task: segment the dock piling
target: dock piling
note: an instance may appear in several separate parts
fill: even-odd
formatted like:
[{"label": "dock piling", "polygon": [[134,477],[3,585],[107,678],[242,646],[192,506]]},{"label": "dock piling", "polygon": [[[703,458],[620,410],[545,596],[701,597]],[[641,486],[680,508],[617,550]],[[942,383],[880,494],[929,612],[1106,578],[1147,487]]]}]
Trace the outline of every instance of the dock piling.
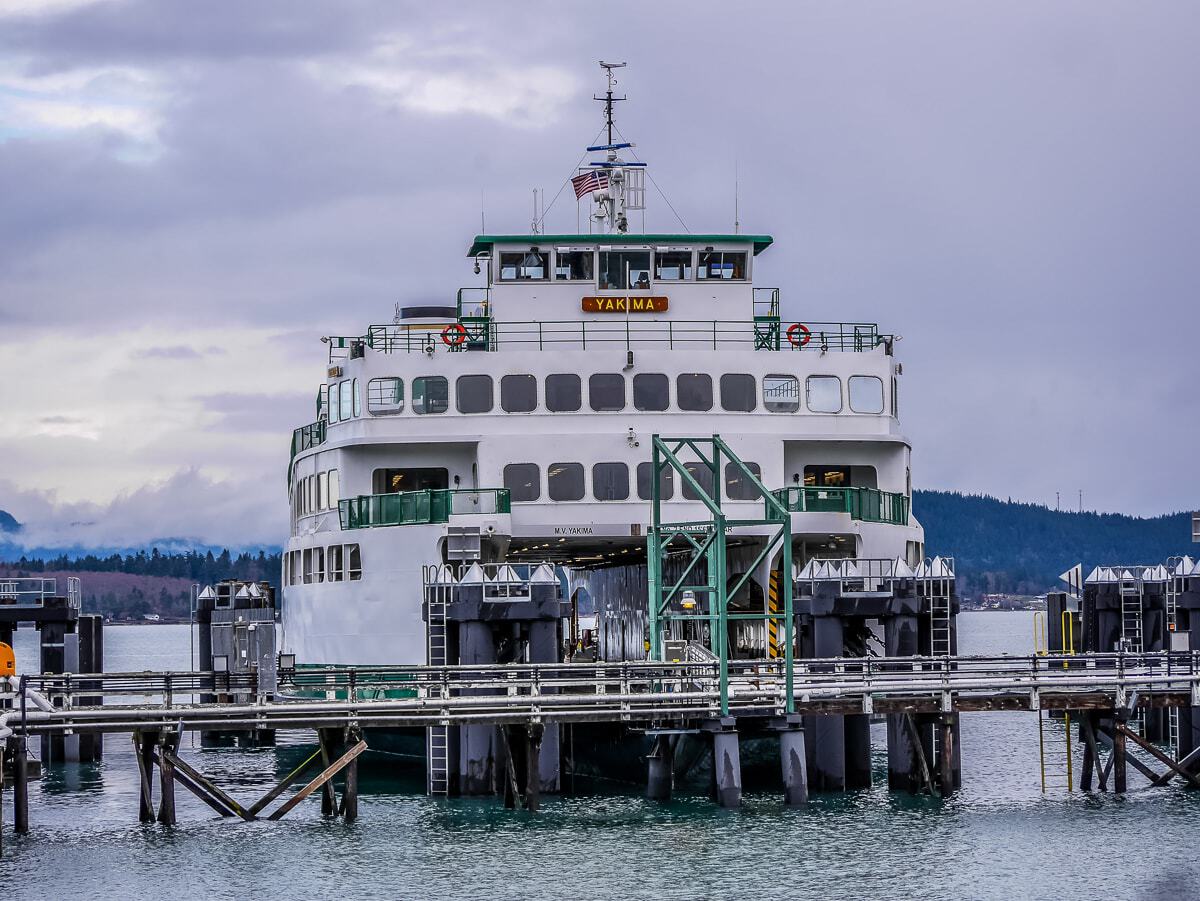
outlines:
[{"label": "dock piling", "polygon": [[790,806],[797,806],[806,804],[808,800],[808,782],[804,728],[797,724],[789,728],[784,728],[779,732],[781,761],[785,803]]},{"label": "dock piling", "polygon": [[674,753],[675,745],[670,735],[660,734],[655,739],[650,753],[647,759],[647,780],[646,797],[651,800],[670,801],[673,787]]},{"label": "dock piling", "polygon": [[153,785],[154,749],[158,741],[158,733],[151,731],[136,731],[132,734],[139,774],[140,789],[139,796],[139,823],[151,823],[155,821],[155,814],[153,806]]},{"label": "dock piling", "polygon": [[27,834],[29,830],[28,787],[28,752],[25,736],[13,735],[9,740],[13,765],[13,834]]},{"label": "dock piling", "polygon": [[175,770],[172,761],[179,739],[179,734],[165,731],[159,734],[159,767],[161,795],[158,816],[158,822],[164,825],[171,826],[176,825],[176,814],[174,784],[174,774]]},{"label": "dock piling", "polygon": [[738,735],[735,722],[731,716],[718,721],[712,733],[713,747],[713,766],[715,799],[720,806],[728,808],[740,807],[742,794],[742,778]]}]

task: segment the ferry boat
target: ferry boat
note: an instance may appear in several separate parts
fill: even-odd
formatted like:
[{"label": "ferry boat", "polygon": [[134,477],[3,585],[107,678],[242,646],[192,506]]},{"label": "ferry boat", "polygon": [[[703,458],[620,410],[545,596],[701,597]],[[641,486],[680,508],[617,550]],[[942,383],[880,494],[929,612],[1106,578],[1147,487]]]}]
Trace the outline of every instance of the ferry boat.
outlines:
[{"label": "ferry boat", "polygon": [[[422,604],[427,567],[448,564],[550,565],[572,612],[559,637],[564,656],[584,649],[606,660],[645,659],[650,646],[646,622],[647,540],[655,492],[673,520],[699,520],[707,515],[695,488],[717,495],[732,519],[751,518],[763,507],[759,482],[787,504],[793,575],[826,558],[876,558],[919,564],[924,554],[922,528],[911,512],[911,447],[900,426],[896,338],[870,322],[844,322],[766,285],[776,250],[770,235],[733,232],[636,233],[630,213],[646,209],[646,167],[613,123],[613,67],[604,63],[608,75],[604,127],[571,184],[589,225],[570,234],[547,234],[536,219],[528,234],[477,234],[464,249],[475,283],[439,298],[415,298],[397,306],[393,319],[352,335],[323,337],[327,353],[313,421],[294,430],[288,474],[292,527],[284,558],[281,648],[303,665],[423,664],[432,659]],[[650,452],[653,435],[716,435],[746,464],[719,471],[687,464],[693,479],[655,478]],[[750,606],[760,605],[779,557],[756,563],[761,542],[753,528],[730,526],[729,566]],[[762,654],[768,641],[768,622],[739,622],[734,651]]]}]

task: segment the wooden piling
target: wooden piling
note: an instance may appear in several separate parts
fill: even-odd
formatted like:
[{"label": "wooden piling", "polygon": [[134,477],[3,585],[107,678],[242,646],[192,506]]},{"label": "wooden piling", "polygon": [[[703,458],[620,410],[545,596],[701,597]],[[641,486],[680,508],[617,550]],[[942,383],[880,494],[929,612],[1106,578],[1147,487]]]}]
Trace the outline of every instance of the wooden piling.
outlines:
[{"label": "wooden piling", "polygon": [[174,775],[175,769],[172,761],[179,738],[178,733],[163,732],[160,737],[160,752],[158,756],[161,794],[158,816],[158,822],[164,825],[171,826],[176,825],[176,813],[174,783]]},{"label": "wooden piling", "polygon": [[151,823],[155,821],[155,813],[153,808],[152,783],[154,760],[154,747],[157,743],[157,734],[153,732],[143,732],[139,730],[133,733],[133,741],[139,774],[139,823]]},{"label": "wooden piling", "polygon": [[[345,823],[353,823],[358,817],[358,768],[357,755],[346,764],[343,791],[340,808]],[[350,741],[356,744],[360,743],[362,739],[361,734],[353,731],[350,736]]]},{"label": "wooden piling", "polygon": [[1113,736],[1113,754],[1114,768],[1113,772],[1114,784],[1114,792],[1124,794],[1127,790],[1127,772],[1126,733],[1119,729],[1115,729]]},{"label": "wooden piling", "polygon": [[13,736],[9,740],[12,747],[13,773],[13,830],[14,834],[27,834],[29,830],[28,787],[28,752],[25,736]]},{"label": "wooden piling", "polygon": [[[323,769],[328,769],[336,757],[334,750],[335,741],[334,730],[322,728],[317,731]],[[332,779],[328,779],[321,784],[322,794],[321,812],[323,816],[332,816],[336,814],[338,807],[337,798]]]},{"label": "wooden piling", "polygon": [[315,778],[269,816],[270,820],[274,821],[281,818],[303,800],[319,788],[327,784],[340,771],[350,763],[368,747],[365,741],[360,740],[336,761],[332,763]]},{"label": "wooden piling", "polygon": [[939,725],[940,729],[940,740],[938,769],[940,794],[944,799],[953,793],[955,781],[954,776],[954,721],[952,715],[944,714],[941,718]]},{"label": "wooden piling", "polygon": [[530,724],[526,731],[526,781],[525,804],[526,810],[537,811],[540,805],[541,776],[540,771],[540,751],[543,733],[543,728],[541,724]]}]

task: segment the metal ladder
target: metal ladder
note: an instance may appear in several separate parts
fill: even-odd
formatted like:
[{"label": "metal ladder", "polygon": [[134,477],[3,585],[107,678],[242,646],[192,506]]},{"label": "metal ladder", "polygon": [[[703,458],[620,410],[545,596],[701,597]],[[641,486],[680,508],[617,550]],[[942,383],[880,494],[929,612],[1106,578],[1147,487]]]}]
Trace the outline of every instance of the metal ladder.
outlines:
[{"label": "metal ladder", "polygon": [[[952,563],[944,559],[927,563],[930,575],[926,583],[926,591],[930,606],[930,628],[931,656],[947,656],[951,654],[951,608],[953,577]],[[933,571],[936,562],[940,562],[945,571],[940,574]]]},{"label": "metal ladder", "polygon": [[[432,666],[445,666],[447,662],[447,602],[452,586],[439,584],[427,587],[427,663]],[[449,744],[448,727],[443,725],[427,726],[427,790],[429,795],[449,795]]]},{"label": "metal ladder", "polygon": [[[1167,581],[1165,597],[1167,630],[1167,651],[1171,650],[1171,641],[1176,629],[1178,596],[1183,591],[1184,577],[1176,575],[1175,570],[1182,558],[1168,558],[1169,577]],[[1180,731],[1180,708],[1172,706],[1167,708],[1168,742],[1173,756],[1178,760],[1180,755],[1179,737]]]},{"label": "metal ladder", "polygon": [[1143,601],[1141,580],[1135,577],[1125,577],[1131,570],[1124,570],[1118,587],[1121,599],[1123,649],[1131,653],[1142,654],[1144,649],[1143,632]]}]

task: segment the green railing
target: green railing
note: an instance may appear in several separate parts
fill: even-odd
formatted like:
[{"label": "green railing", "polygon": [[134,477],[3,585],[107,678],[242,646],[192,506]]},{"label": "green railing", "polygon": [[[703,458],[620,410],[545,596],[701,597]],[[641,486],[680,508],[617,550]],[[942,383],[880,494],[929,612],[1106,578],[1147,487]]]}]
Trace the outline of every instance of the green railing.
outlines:
[{"label": "green railing", "polygon": [[903,494],[862,487],[848,487],[844,488],[795,486],[775,491],[773,495],[791,512],[832,512],[847,513],[855,520],[901,525],[907,524],[909,517],[909,499]]},{"label": "green railing", "polygon": [[292,439],[291,454],[293,458],[300,452],[323,444],[326,439],[326,423],[323,419],[294,430]]},{"label": "green railing", "polygon": [[512,512],[509,489],[431,489],[359,496],[339,501],[339,511],[342,530],[411,524],[447,523],[451,515],[468,514],[506,514]]}]

